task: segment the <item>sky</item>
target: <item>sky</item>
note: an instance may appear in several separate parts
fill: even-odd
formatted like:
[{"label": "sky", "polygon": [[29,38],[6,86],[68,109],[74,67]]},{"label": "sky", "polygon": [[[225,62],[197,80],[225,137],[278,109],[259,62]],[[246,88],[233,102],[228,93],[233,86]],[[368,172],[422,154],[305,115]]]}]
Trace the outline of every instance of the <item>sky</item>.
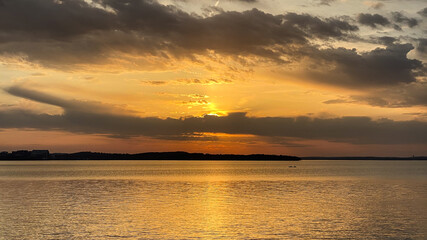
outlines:
[{"label": "sky", "polygon": [[305,156],[398,156],[427,155],[427,3],[423,0],[379,0],[375,1],[353,0],[0,0],[0,151],[10,151],[20,149],[48,149],[52,152],[68,152],[89,151],[132,153],[152,151],[178,151],[246,154],[257,153]]}]

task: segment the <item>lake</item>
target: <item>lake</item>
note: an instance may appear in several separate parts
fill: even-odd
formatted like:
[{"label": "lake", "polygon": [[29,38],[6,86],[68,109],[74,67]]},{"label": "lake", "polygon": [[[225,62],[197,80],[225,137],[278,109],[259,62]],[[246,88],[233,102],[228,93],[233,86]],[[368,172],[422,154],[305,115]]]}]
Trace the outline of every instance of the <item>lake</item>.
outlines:
[{"label": "lake", "polygon": [[252,161],[122,161],[0,161],[0,239],[427,239],[427,161],[375,161],[305,160],[297,162]]}]

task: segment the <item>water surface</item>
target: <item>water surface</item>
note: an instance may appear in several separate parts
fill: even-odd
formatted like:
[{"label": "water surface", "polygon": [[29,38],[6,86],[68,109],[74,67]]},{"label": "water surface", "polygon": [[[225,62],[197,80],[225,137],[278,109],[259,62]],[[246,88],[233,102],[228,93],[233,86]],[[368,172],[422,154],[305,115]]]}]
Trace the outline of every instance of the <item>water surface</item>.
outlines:
[{"label": "water surface", "polygon": [[305,160],[298,162],[209,161],[28,161],[0,162],[0,239],[427,239],[427,161],[314,161]]}]

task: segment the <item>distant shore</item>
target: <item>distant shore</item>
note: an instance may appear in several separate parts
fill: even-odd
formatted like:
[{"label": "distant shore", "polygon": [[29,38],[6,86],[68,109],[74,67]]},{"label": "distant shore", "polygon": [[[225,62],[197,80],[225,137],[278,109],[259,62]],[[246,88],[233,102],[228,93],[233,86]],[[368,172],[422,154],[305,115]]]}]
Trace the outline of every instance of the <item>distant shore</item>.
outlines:
[{"label": "distant shore", "polygon": [[364,156],[353,156],[349,157],[301,157],[300,156],[301,160],[399,160],[406,160],[404,161],[413,160],[427,160],[427,156],[423,156],[403,157],[382,157]]},{"label": "distant shore", "polygon": [[214,154],[192,153],[177,151],[179,152],[150,152],[134,154],[107,153],[93,152],[63,153],[51,153],[47,150],[34,150],[30,151],[26,150],[18,150],[20,151],[6,152],[0,152],[0,160],[233,160],[237,161],[242,160],[265,161],[297,161],[302,160],[297,156],[279,155],[253,154],[248,155],[230,154]]},{"label": "distant shore", "polygon": [[422,160],[427,160],[427,156],[397,157],[360,156],[328,157],[317,156],[301,157],[285,155],[253,154],[246,155],[236,154],[217,154],[195,153],[190,153],[181,151],[171,152],[149,152],[133,154],[123,153],[84,152],[70,153],[50,153],[49,150],[17,150],[19,151],[5,152],[7,151],[0,152],[0,160],[7,160],[11,161],[18,160],[95,160],[232,160],[237,161],[242,160],[265,161],[289,161],[312,160],[395,160],[399,161]]}]

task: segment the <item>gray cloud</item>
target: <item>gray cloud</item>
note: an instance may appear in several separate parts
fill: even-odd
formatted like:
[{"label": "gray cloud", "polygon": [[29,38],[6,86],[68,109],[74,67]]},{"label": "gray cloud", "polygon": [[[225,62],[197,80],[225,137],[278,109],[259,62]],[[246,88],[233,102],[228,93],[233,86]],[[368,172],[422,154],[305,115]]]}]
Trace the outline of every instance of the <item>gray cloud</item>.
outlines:
[{"label": "gray cloud", "polygon": [[343,20],[334,18],[322,19],[306,14],[287,13],[284,17],[286,23],[294,26],[298,26],[298,28],[304,30],[308,34],[315,37],[322,38],[336,37],[337,38],[341,37],[345,35],[349,32],[353,32],[358,30],[358,27],[347,22]]},{"label": "gray cloud", "polygon": [[398,108],[418,106],[427,106],[427,84],[423,82],[418,82],[414,83],[396,86],[380,90],[373,91],[362,95],[354,95],[347,98],[332,99],[324,102],[326,104],[333,104],[350,103],[365,104],[378,107],[394,108]]},{"label": "gray cloud", "polygon": [[412,28],[418,25],[418,20],[414,18],[409,18],[403,15],[402,13],[398,12],[393,12],[392,15],[394,21],[398,23],[405,24],[409,27]]},{"label": "gray cloud", "polygon": [[393,37],[387,36],[381,36],[383,37],[379,37],[375,39],[376,41],[374,42],[379,43],[387,46],[391,46],[392,45],[400,39],[398,39]]},{"label": "gray cloud", "polygon": [[404,24],[411,28],[415,27],[419,24],[418,20],[414,18],[410,18],[404,15],[403,13],[399,12],[393,12],[391,13],[393,21],[398,24],[392,24],[389,19],[379,14],[360,13],[357,17],[357,21],[361,24],[364,25],[369,26],[372,28],[377,28],[380,26],[384,27],[385,26],[391,26],[395,29],[400,31],[402,30],[400,26],[398,26]]},{"label": "gray cloud", "polygon": [[333,3],[337,1],[338,0],[318,0],[318,4],[321,5],[325,5],[330,6],[332,2]]},{"label": "gray cloud", "polygon": [[427,7],[423,9],[418,12],[418,14],[419,14],[424,17],[427,17]]},{"label": "gray cloud", "polygon": [[93,7],[87,3],[81,0],[65,0],[60,2],[51,0],[42,1],[38,0],[5,0],[3,4],[0,8],[0,29],[2,32],[12,34],[19,38],[23,38],[30,36],[33,38],[42,38],[65,39],[74,36],[100,30],[108,30],[119,26],[115,21],[113,15],[101,9]]},{"label": "gray cloud", "polygon": [[42,93],[37,91],[33,91],[19,86],[14,86],[4,89],[8,93],[15,96],[46,104],[56,106],[61,108],[68,112],[86,112],[98,114],[109,114],[114,115],[118,113],[123,114],[131,114],[132,112],[127,111],[122,108],[113,105],[109,105],[103,104],[99,102],[93,102],[74,100],[67,100],[54,96]]},{"label": "gray cloud", "polygon": [[377,14],[360,13],[357,17],[358,22],[361,24],[369,26],[372,28],[376,28],[379,26],[385,26],[390,25],[390,21],[385,17],[381,15]]},{"label": "gray cloud", "polygon": [[128,137],[145,136],[166,139],[186,139],[193,134],[206,133],[247,134],[265,137],[281,137],[303,139],[316,139],[357,144],[427,144],[427,123],[415,121],[395,121],[387,119],[373,120],[367,117],[345,117],[329,119],[324,119],[304,117],[249,117],[244,113],[232,113],[227,116],[221,117],[216,116],[192,117],[177,119],[144,118],[132,116],[127,116],[88,111],[91,107],[86,107],[81,111],[75,108],[71,110],[67,106],[76,106],[73,102],[37,92],[32,92],[27,89],[15,86],[10,93],[26,98],[51,104],[64,106],[64,114],[58,115],[39,114],[21,110],[7,111],[0,111],[0,128],[28,128],[44,130],[58,130],[88,134],[105,134],[114,137]]},{"label": "gray cloud", "polygon": [[[421,70],[421,61],[407,59],[406,54],[412,49],[410,45],[393,45],[390,38],[386,49],[378,49],[364,53],[358,53],[352,49],[336,48],[325,49],[311,43],[320,40],[352,40],[358,29],[348,17],[332,18],[323,18],[305,14],[288,13],[279,15],[272,15],[256,9],[242,12],[229,12],[221,11],[214,16],[204,17],[184,12],[176,7],[163,5],[153,0],[96,0],[97,5],[89,4],[82,0],[64,0],[61,4],[53,0],[4,0],[4,6],[0,6],[0,56],[20,56],[33,63],[38,63],[46,67],[67,70],[72,70],[86,64],[105,64],[117,62],[117,58],[126,65],[128,55],[160,59],[151,65],[143,60],[128,59],[129,67],[156,68],[167,67],[171,59],[187,58],[196,61],[196,55],[213,50],[217,53],[237,57],[256,56],[286,67],[286,63],[309,59],[318,70],[309,72],[308,76],[317,81],[324,83],[350,87],[389,85],[416,81],[416,72]],[[380,15],[361,14],[358,19],[365,25],[374,26],[391,24],[388,20]],[[330,68],[325,68],[325,63],[330,64]]]},{"label": "gray cloud", "polygon": [[284,48],[306,44],[313,38],[344,37],[348,32],[357,31],[357,27],[338,19],[323,19],[306,15],[291,14],[281,15],[271,15],[255,9],[243,12],[221,12],[211,17],[205,18],[184,12],[172,6],[161,5],[155,1],[143,0],[99,0],[95,1],[106,9],[95,7],[81,0],[66,0],[62,5],[52,0],[8,0],[0,10],[0,28],[2,37],[0,41],[0,54],[9,55],[26,55],[30,61],[37,62],[49,67],[61,67],[81,63],[103,63],[108,60],[112,52],[123,52],[144,55],[153,55],[166,57],[170,55],[175,57],[186,56],[212,50],[225,54],[257,55],[279,61]]},{"label": "gray cloud", "polygon": [[417,51],[423,54],[427,54],[427,38],[420,38],[419,40],[418,38],[418,42]]},{"label": "gray cloud", "polygon": [[392,44],[384,48],[378,48],[362,54],[358,54],[355,50],[351,50],[343,48],[319,50],[319,51],[312,50],[312,58],[320,60],[320,64],[331,63],[328,70],[322,69],[319,71],[314,70],[308,71],[309,76],[319,81],[335,85],[340,85],[346,87],[361,87],[380,86],[395,85],[401,83],[409,83],[416,82],[417,74],[424,74],[425,72],[421,61],[407,58],[408,52],[414,48],[411,44]]}]

